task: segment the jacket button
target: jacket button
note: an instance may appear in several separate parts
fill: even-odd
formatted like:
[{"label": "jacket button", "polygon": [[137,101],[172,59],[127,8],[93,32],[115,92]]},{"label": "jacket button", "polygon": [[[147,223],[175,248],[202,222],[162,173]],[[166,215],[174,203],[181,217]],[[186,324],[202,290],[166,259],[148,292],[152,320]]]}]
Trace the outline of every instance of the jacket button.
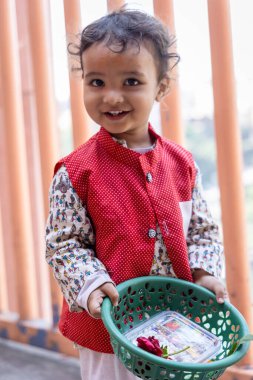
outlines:
[{"label": "jacket button", "polygon": [[148,236],[149,238],[153,238],[156,237],[156,230],[152,229],[149,229],[148,232]]},{"label": "jacket button", "polygon": [[146,175],[146,179],[148,183],[151,183],[152,181],[152,175],[149,171]]}]

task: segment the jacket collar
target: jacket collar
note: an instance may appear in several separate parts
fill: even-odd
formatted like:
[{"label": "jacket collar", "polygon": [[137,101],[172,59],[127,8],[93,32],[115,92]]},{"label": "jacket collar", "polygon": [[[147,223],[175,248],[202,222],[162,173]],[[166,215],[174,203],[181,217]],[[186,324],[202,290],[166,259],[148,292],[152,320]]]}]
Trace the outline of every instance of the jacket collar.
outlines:
[{"label": "jacket collar", "polygon": [[128,165],[133,165],[139,162],[146,162],[150,166],[154,166],[160,161],[162,153],[162,147],[163,143],[162,139],[154,130],[149,123],[148,129],[150,134],[156,142],[154,149],[146,153],[142,154],[135,151],[126,147],[120,142],[116,141],[102,126],[97,135],[100,148],[112,157],[117,160]]}]

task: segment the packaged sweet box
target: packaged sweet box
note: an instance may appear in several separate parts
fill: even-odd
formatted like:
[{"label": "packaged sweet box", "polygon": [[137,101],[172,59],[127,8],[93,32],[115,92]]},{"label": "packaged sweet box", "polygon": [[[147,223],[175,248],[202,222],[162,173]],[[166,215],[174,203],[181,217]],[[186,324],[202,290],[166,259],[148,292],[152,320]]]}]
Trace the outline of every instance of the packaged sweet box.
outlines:
[{"label": "packaged sweet box", "polygon": [[[209,361],[217,355],[221,348],[221,341],[216,336],[177,312],[171,311],[164,311],[152,317],[131,330],[125,333],[125,337],[137,346],[137,338],[142,337],[148,338],[152,336],[159,340],[160,346],[167,346],[169,354],[168,359],[177,361],[178,362],[193,362],[191,363],[205,362]],[[173,353],[180,351],[182,351],[176,354]]]}]

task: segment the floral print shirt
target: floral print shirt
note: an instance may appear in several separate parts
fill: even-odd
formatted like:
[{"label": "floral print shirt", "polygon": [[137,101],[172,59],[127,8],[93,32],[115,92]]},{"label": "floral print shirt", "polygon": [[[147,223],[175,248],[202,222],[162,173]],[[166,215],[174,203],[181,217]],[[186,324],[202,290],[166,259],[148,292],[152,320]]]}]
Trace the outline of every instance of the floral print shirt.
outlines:
[{"label": "floral print shirt", "polygon": [[[87,212],[86,206],[82,202],[72,185],[66,167],[62,166],[55,175],[50,188],[50,210],[46,228],[46,260],[53,269],[55,277],[59,284],[71,311],[80,311],[87,308],[87,299],[92,290],[106,282],[112,281],[103,264],[96,256],[94,249],[95,238],[92,224]],[[207,203],[203,197],[200,173],[198,167],[195,184],[192,194],[192,213],[186,239],[188,249],[190,269],[201,268],[216,277],[220,277],[223,263],[223,248],[220,241],[218,227],[215,223],[208,208]],[[157,232],[152,266],[150,270],[150,275],[175,276],[162,236],[159,226],[157,224]]]}]

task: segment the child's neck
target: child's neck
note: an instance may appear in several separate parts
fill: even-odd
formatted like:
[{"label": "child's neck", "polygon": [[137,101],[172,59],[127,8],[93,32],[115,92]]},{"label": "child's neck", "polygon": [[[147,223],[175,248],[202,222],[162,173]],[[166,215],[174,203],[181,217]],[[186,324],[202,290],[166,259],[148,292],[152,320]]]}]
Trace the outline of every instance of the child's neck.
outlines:
[{"label": "child's neck", "polygon": [[148,131],[147,130],[147,134],[138,136],[139,135],[134,135],[126,133],[120,134],[113,134],[114,137],[119,140],[124,140],[126,143],[128,148],[133,149],[140,148],[144,148],[152,146],[154,142]]}]

